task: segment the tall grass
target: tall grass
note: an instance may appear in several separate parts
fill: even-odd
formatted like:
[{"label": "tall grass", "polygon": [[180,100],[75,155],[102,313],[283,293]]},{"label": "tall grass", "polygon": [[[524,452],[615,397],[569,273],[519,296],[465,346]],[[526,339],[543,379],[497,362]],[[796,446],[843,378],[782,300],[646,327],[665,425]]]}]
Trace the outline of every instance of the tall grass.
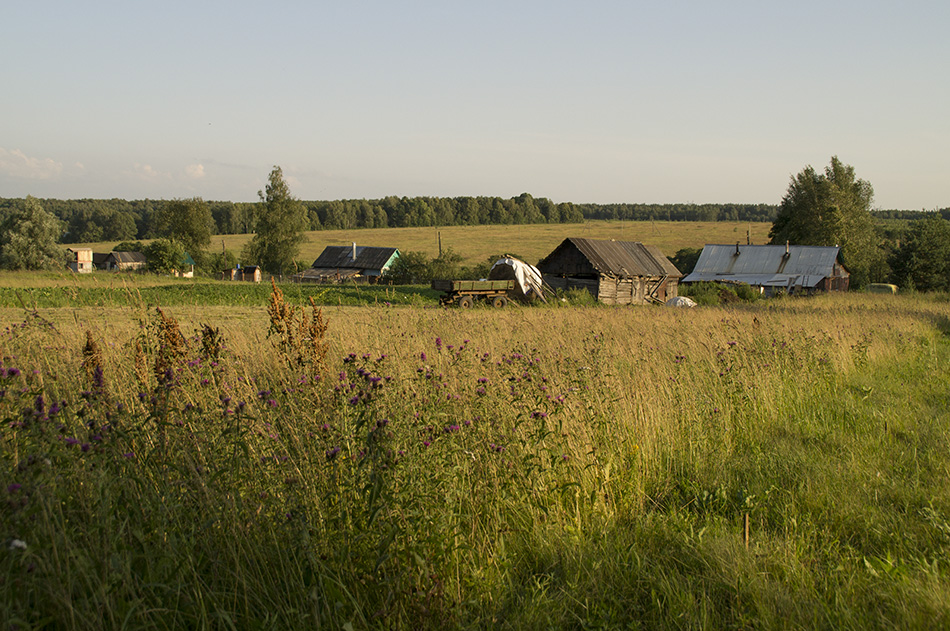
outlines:
[{"label": "tall grass", "polygon": [[[21,311],[0,338],[3,498],[0,510],[0,609],[4,624],[21,628],[343,628],[847,628],[942,627],[950,620],[950,511],[947,368],[950,306],[944,297],[829,296],[704,309],[596,308],[477,310],[308,308],[235,309],[130,307],[122,310]],[[312,326],[318,314],[329,323],[325,333]]]}]

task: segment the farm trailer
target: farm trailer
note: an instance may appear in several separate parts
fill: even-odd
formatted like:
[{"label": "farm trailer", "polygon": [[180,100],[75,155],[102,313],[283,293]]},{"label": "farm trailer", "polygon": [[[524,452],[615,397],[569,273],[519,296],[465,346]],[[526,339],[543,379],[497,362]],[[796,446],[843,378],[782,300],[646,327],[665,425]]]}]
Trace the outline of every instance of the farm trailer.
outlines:
[{"label": "farm trailer", "polygon": [[498,308],[504,308],[508,303],[507,293],[514,289],[514,280],[486,280],[474,281],[452,280],[434,280],[431,284],[432,288],[443,293],[440,299],[440,305],[447,306],[455,304],[464,309],[473,307],[476,300],[483,300]]}]

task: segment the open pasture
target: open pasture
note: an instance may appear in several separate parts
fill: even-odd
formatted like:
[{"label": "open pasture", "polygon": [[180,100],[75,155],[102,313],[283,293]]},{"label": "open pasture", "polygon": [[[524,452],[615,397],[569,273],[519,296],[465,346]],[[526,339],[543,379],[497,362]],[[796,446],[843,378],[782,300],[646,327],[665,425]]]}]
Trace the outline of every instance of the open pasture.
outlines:
[{"label": "open pasture", "polygon": [[[359,245],[398,247],[402,251],[422,251],[433,257],[439,254],[438,237],[441,232],[443,249],[450,248],[462,257],[465,266],[484,262],[488,257],[503,253],[517,254],[533,265],[548,254],[565,238],[572,237],[626,241],[638,241],[655,245],[668,257],[683,247],[701,247],[707,243],[745,243],[750,230],[753,243],[766,243],[771,223],[705,222],[670,222],[594,221],[577,224],[556,224],[461,226],[308,231],[299,257],[301,261],[313,262],[327,245],[348,245],[354,241]],[[227,249],[238,253],[253,235],[220,235],[212,238],[211,250]],[[77,244],[77,247],[90,247],[95,251],[109,252],[116,242]]]},{"label": "open pasture", "polygon": [[950,391],[950,303],[945,296],[839,296],[775,300],[735,308],[520,308],[466,311],[401,307],[323,307],[320,317],[273,298],[269,311],[259,307],[88,307],[1,311],[0,484],[0,621],[5,627],[136,628],[942,628],[950,622]]}]

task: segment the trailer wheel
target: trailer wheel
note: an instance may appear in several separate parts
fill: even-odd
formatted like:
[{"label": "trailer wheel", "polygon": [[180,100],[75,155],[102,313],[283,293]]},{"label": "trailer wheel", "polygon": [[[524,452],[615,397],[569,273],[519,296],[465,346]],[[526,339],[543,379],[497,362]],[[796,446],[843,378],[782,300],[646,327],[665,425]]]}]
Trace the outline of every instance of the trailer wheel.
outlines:
[{"label": "trailer wheel", "polygon": [[472,297],[467,295],[461,297],[458,302],[460,308],[465,309],[469,309],[473,307],[474,302]]},{"label": "trailer wheel", "polygon": [[492,306],[496,308],[504,308],[508,303],[508,299],[504,296],[495,296],[492,301]]}]

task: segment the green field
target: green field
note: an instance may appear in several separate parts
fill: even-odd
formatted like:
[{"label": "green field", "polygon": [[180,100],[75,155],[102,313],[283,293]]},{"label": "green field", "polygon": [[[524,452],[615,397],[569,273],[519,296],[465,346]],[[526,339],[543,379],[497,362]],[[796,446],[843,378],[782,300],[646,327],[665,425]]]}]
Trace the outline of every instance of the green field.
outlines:
[{"label": "green field", "polygon": [[[433,257],[439,254],[439,234],[441,232],[443,249],[450,248],[462,256],[464,265],[483,263],[488,257],[503,253],[517,254],[533,264],[548,254],[565,238],[575,237],[637,241],[655,245],[669,257],[683,247],[701,247],[707,243],[745,243],[750,230],[753,243],[766,244],[770,223],[700,222],[663,222],[588,221],[582,224],[552,224],[497,226],[465,226],[314,231],[306,233],[307,238],[298,259],[312,263],[327,245],[348,245],[354,242],[364,246],[396,247],[402,251],[422,251]],[[218,251],[223,247],[238,254],[252,235],[224,235],[213,237],[210,249]],[[116,242],[77,244],[77,247],[90,247],[97,252],[109,252]]]},{"label": "green field", "polygon": [[950,390],[950,301],[946,295],[876,296],[853,294],[696,309],[580,307],[448,310],[419,305],[326,306],[319,312],[327,327],[275,296],[265,305],[213,306],[194,299],[158,310],[142,299],[111,307],[75,304],[53,308],[0,310],[0,494],[0,623],[5,628],[473,629],[700,628],[938,629],[950,625]]}]

